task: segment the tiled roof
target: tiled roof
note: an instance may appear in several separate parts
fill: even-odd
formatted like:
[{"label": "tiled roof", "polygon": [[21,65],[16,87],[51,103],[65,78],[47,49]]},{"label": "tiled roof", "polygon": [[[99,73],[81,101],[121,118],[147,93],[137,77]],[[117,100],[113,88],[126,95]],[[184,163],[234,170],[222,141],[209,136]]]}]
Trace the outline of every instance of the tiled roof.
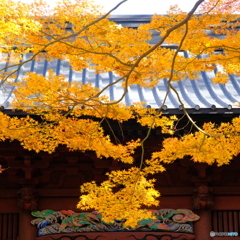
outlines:
[{"label": "tiled roof", "polygon": [[[226,84],[213,84],[211,80],[216,74],[213,72],[201,72],[199,79],[194,80],[186,79],[173,83],[174,86],[178,91],[183,101],[186,108],[193,112],[200,113],[200,112],[211,113],[219,112],[224,113],[240,113],[240,108],[237,103],[240,103],[240,77],[229,75],[229,82]],[[57,75],[64,74],[69,82],[74,81],[85,83],[91,83],[95,86],[101,88],[112,82],[118,78],[113,72],[99,74],[95,74],[93,70],[85,69],[81,72],[77,72],[73,71],[66,60],[38,61],[33,60],[24,64],[18,73],[15,82],[21,81],[26,72],[35,72],[45,76],[49,69],[53,69]],[[167,88],[167,79],[162,79],[157,86],[152,89],[146,88],[142,88],[138,85],[133,85],[128,88],[128,92],[122,101],[125,105],[130,106],[135,102],[146,102],[146,107],[159,108],[163,103]],[[165,112],[180,111],[181,108],[176,96],[171,90],[164,104],[165,106]],[[6,109],[10,108],[9,104],[11,100],[13,88],[11,87],[1,87],[0,92],[0,104]],[[117,100],[121,97],[123,90],[120,83],[111,86],[103,93],[109,96],[110,100]],[[133,18],[128,18],[125,23],[129,25],[136,23],[138,24],[145,21],[143,17],[135,17],[135,20],[131,22]],[[23,55],[23,61],[29,58],[30,54]],[[4,67],[6,63],[1,61],[0,66],[0,70]],[[188,52],[183,52],[184,56],[188,58]],[[146,21],[151,20],[149,16],[145,17]],[[121,18],[124,23],[124,18],[122,15]],[[118,23],[122,23],[118,18]]]},{"label": "tiled roof", "polygon": [[[184,79],[179,82],[174,82],[173,85],[178,91],[186,107],[190,109],[208,109],[216,107],[218,109],[227,109],[231,106],[237,109],[236,103],[240,102],[240,78],[229,74],[229,82],[226,84],[212,84],[211,79],[214,75],[214,73],[202,72],[197,81],[188,79]],[[33,60],[23,65],[21,69],[18,73],[15,82],[21,81],[26,72],[36,72],[37,74],[41,74],[45,76],[48,70],[53,69],[57,75],[64,74],[69,82],[76,81],[84,83],[90,83],[94,86],[101,88],[118,79],[118,76],[111,72],[99,74],[95,74],[93,70],[85,69],[81,72],[76,72],[72,70],[68,62],[64,60],[38,61]],[[146,88],[142,88],[138,85],[129,86],[127,93],[122,102],[128,106],[130,106],[136,102],[144,102],[153,108],[159,108],[162,104],[164,100],[167,88],[167,79],[162,79],[157,86],[152,89]],[[0,103],[6,108],[10,108],[9,104],[11,100],[13,88],[11,87],[1,87]],[[111,101],[119,99],[123,92],[123,90],[120,83],[111,86],[103,93],[108,95]],[[169,109],[179,109],[179,103],[176,96],[173,92],[170,92],[164,104]],[[29,58],[30,54],[23,55],[23,61]],[[0,63],[0,67],[3,68],[5,63]]]}]

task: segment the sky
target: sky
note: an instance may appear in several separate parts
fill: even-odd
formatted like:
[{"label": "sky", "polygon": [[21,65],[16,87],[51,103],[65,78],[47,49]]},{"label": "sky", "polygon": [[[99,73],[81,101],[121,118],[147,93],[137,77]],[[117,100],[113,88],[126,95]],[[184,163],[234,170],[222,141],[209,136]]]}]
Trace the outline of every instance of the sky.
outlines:
[{"label": "sky", "polygon": [[[117,15],[115,14],[156,14],[154,13],[161,14],[165,14],[168,9],[169,9],[170,5],[173,5],[178,4],[180,7],[184,12],[188,12],[193,6],[196,1],[194,0],[129,0],[123,4],[116,10],[111,14]],[[94,0],[96,4],[104,6],[104,11],[108,11],[120,2],[122,0]],[[47,0],[48,4],[55,4],[53,3],[57,0]],[[23,2],[31,2],[34,0],[20,0]]]},{"label": "sky", "polygon": [[[116,10],[111,14],[153,14],[155,13],[160,14],[164,14],[169,9],[170,5],[173,5],[178,4],[182,10],[186,12],[190,10],[193,6],[196,1],[192,0],[128,0],[128,1],[124,3]],[[119,2],[121,1],[118,0],[95,0],[96,3],[100,5],[104,6],[104,10],[108,11],[109,10],[115,6]]]}]

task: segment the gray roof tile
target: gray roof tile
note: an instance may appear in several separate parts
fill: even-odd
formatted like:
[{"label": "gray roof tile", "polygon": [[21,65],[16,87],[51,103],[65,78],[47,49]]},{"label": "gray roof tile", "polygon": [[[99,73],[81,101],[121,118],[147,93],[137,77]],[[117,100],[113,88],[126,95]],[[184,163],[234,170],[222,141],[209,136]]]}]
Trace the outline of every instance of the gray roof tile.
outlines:
[{"label": "gray roof tile", "polygon": [[[202,72],[197,80],[184,79],[179,82],[174,82],[172,83],[179,93],[182,100],[188,109],[194,109],[197,105],[202,109],[210,109],[212,105],[215,105],[217,109],[227,109],[230,104],[232,107],[240,113],[240,107],[233,103],[240,103],[240,77],[229,75],[229,82],[226,84],[213,84],[211,80],[215,75],[214,71],[211,72]],[[97,87],[101,88],[114,81],[119,77],[113,72],[99,74],[95,74],[93,70],[84,68],[82,72],[73,71],[66,60],[38,61],[33,60],[23,65],[21,69],[18,73],[16,79],[12,80],[16,82],[21,80],[27,72],[35,72],[45,76],[48,70],[53,69],[57,75],[62,74],[66,76],[66,80],[70,82],[75,81],[82,82],[83,84],[90,83]],[[153,108],[158,108],[162,105],[165,98],[167,87],[167,79],[162,79],[157,86],[151,89],[146,88],[142,88],[138,85],[135,85],[128,87],[128,92],[123,99],[122,102],[128,106],[131,106],[134,102],[138,102],[142,101],[146,102],[145,106],[149,105]],[[136,27],[143,23],[147,23],[151,20],[151,15],[113,15],[110,19],[124,26],[132,27]],[[0,86],[0,102],[5,108],[10,108],[9,102],[11,101],[13,88],[9,86]],[[120,82],[105,90],[103,94],[108,95],[111,101],[118,100],[123,95],[123,89]],[[164,103],[168,109],[178,109],[180,104],[175,93],[171,90]],[[153,37],[149,42],[153,44],[159,41],[159,37],[153,31]],[[6,61],[2,61],[0,64],[0,69],[6,66]],[[23,56],[23,60],[29,59],[31,54],[27,54]],[[189,53],[183,52],[180,54],[183,55],[187,58]],[[165,47],[175,48],[177,46],[167,45]]]},{"label": "gray roof tile", "polygon": [[[214,73],[202,72],[198,80],[183,79],[179,82],[172,83],[179,93],[184,103],[187,108],[193,108],[198,104],[202,110],[202,108],[210,108],[213,104],[218,108],[227,108],[228,106],[240,101],[240,78],[229,74],[229,82],[226,84],[213,84],[210,79],[214,77]],[[64,74],[69,82],[76,81],[84,83],[82,84],[90,83],[97,87],[101,88],[114,81],[118,78],[113,72],[97,74],[95,74],[93,69],[85,69],[81,72],[77,72],[72,70],[69,64],[66,60],[38,61],[33,60],[23,65],[23,66],[18,72],[17,77],[12,81],[17,82],[21,80],[27,72],[35,72],[45,76],[48,70],[53,69],[57,75]],[[167,85],[167,80],[163,79],[157,86],[152,89],[146,88],[142,88],[138,85],[133,85],[128,88],[128,94],[123,98],[122,102],[128,106],[129,106],[136,102],[145,102],[147,107],[148,104],[153,108],[159,108],[163,103],[168,86]],[[123,95],[123,89],[120,82],[117,84],[109,87],[103,94],[108,95],[111,101],[117,100]],[[0,90],[0,102],[5,108],[9,108],[9,103],[11,100],[13,88],[8,86],[2,86]],[[180,104],[177,99],[176,94],[171,90],[166,99],[165,104],[170,109],[174,109],[178,108]],[[28,59],[31,54],[25,54],[23,60]],[[1,61],[0,68],[4,67],[6,63]],[[238,106],[234,106],[232,107],[239,108]]]}]

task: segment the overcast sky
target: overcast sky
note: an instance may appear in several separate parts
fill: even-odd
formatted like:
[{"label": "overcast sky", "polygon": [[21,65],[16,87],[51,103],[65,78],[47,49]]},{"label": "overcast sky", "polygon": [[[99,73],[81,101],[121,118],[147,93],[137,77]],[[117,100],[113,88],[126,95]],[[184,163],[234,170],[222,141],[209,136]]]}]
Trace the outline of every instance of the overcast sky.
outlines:
[{"label": "overcast sky", "polygon": [[[193,6],[196,1],[194,0],[128,0],[128,1],[124,3],[116,10],[111,14],[153,14],[155,13],[160,14],[164,14],[169,9],[170,5],[173,5],[178,4],[182,10],[186,12],[190,10]],[[114,7],[121,0],[93,0],[98,4],[104,6],[104,9],[107,11]]]},{"label": "overcast sky", "polygon": [[[178,4],[181,8],[183,11],[188,12],[193,6],[196,1],[197,0],[129,0],[123,4],[116,10],[111,14],[153,14],[155,13],[160,14],[164,14],[169,9],[170,5],[173,5]],[[104,6],[104,10],[107,12],[108,11],[121,1],[122,0],[93,0],[99,5],[100,5]],[[53,4],[58,0],[47,0],[48,4]],[[31,2],[34,0],[20,0],[23,2]],[[37,0],[40,1],[42,0]]]}]

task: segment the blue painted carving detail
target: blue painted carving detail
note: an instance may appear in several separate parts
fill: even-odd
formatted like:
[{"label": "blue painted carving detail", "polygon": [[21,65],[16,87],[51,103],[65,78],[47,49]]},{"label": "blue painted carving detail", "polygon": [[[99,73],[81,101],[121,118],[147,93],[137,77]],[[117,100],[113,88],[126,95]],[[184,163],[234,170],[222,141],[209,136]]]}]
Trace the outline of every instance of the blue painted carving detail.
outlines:
[{"label": "blue painted carving detail", "polygon": [[114,223],[107,223],[103,221],[101,215],[96,212],[88,213],[90,212],[81,213],[77,213],[70,210],[66,211],[65,210],[59,211],[47,210],[32,212],[32,215],[37,218],[30,222],[34,225],[37,225],[38,231],[38,235],[40,236],[58,233],[67,233],[90,232],[96,232],[127,231],[163,231],[183,233],[193,233],[193,226],[192,222],[199,220],[200,217],[192,212],[191,210],[185,209],[179,209],[175,210],[171,209],[162,209],[158,210],[152,210],[155,219],[146,219],[139,221],[138,226],[133,229],[125,228],[124,225],[125,220],[115,220]]}]

